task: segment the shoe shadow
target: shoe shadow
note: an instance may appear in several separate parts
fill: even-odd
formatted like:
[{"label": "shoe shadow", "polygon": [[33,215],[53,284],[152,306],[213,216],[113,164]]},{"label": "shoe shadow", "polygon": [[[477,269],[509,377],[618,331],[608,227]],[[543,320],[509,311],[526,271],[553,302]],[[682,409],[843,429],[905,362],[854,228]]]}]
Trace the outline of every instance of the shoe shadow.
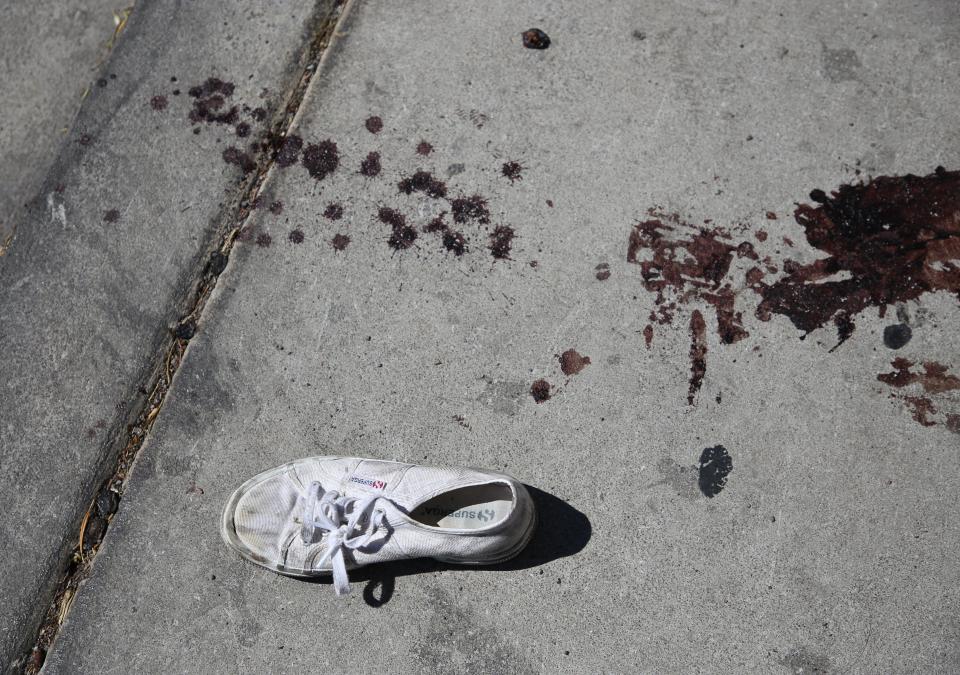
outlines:
[{"label": "shoe shadow", "polygon": [[[518,556],[508,561],[493,565],[479,567],[475,569],[513,571],[536,567],[577,553],[583,549],[589,541],[592,531],[591,523],[584,514],[557,497],[534,487],[526,485],[537,509],[538,523],[530,542]],[[351,582],[366,582],[363,591],[363,599],[371,607],[381,607],[389,602],[394,592],[396,578],[406,576],[447,570],[470,569],[475,566],[450,564],[428,559],[415,559],[382,563],[350,571]],[[308,583],[327,585],[332,583],[329,577],[304,579]]]}]

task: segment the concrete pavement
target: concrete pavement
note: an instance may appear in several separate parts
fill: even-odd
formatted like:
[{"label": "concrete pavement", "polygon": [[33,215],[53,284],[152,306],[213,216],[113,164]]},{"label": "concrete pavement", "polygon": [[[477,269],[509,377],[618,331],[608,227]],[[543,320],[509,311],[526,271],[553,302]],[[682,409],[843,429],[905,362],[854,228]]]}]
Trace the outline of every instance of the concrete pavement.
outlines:
[{"label": "concrete pavement", "polygon": [[[960,354],[949,336],[960,320],[954,285],[951,185],[958,165],[958,18],[946,3],[851,2],[827,7],[784,2],[552,3],[406,4],[354,1],[308,92],[289,141],[275,158],[256,209],[240,235],[128,484],[120,510],[47,660],[48,672],[295,672],[317,668],[351,672],[690,672],[950,672],[958,667],[958,435]],[[330,452],[426,463],[479,465],[510,472],[545,493],[543,526],[534,550],[500,570],[447,569],[427,564],[366,571],[351,598],[337,599],[329,586],[286,579],[240,561],[218,539],[219,516],[228,493],[252,474],[297,457]],[[906,218],[919,201],[924,219],[943,218],[944,252],[926,248],[934,235],[911,242],[925,257],[923,277],[899,295],[868,293],[889,259],[827,249],[836,242],[810,223],[849,223],[829,192],[861,175],[930,175],[907,192],[915,201],[883,217]],[[855,295],[864,306],[843,305],[811,329],[810,310],[775,296],[783,287],[826,308]],[[541,27],[552,41],[545,51],[523,48],[521,31]],[[812,261],[827,256],[839,262],[808,284]],[[846,279],[860,286],[840,299],[823,295]],[[852,226],[875,223],[867,199]],[[221,77],[240,80],[243,70],[224,64]]]},{"label": "concrete pavement", "polygon": [[[213,267],[223,268],[213,254],[233,227],[246,181],[241,169],[223,162],[223,149],[239,141],[246,147],[279,116],[302,74],[301,56],[311,41],[317,14],[330,13],[333,3],[277,5],[267,13],[259,3],[214,3],[144,2],[135,9],[122,38],[87,99],[57,159],[24,214],[13,243],[0,261],[0,386],[3,414],[0,430],[0,505],[5,552],[0,585],[0,660],[6,668],[31,648],[60,578],[74,552],[83,522],[87,549],[112,513],[116,497],[104,491],[101,507],[84,519],[101,484],[112,476],[122,449],[136,446],[146,431],[139,418],[160,373],[166,366],[163,355],[190,331],[176,323],[192,308],[197,289]],[[229,72],[236,82],[219,78]]]}]

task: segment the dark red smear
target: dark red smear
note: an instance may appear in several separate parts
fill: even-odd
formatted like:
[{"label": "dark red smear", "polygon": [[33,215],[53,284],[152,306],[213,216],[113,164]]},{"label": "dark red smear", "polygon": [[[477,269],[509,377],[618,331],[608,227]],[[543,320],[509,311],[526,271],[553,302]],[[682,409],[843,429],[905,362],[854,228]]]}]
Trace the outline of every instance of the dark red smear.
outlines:
[{"label": "dark red smear", "polygon": [[[704,300],[716,308],[718,332],[722,341],[728,344],[739,341],[750,334],[742,326],[742,313],[735,311],[735,292],[729,283],[723,283],[729,272],[734,257],[744,257],[755,261],[758,257],[751,243],[746,241],[735,246],[728,242],[730,235],[720,228],[703,228],[681,222],[678,216],[652,214],[660,217],[636,223],[628,239],[627,261],[640,265],[643,283],[646,289],[656,293],[655,301],[661,313],[658,323],[671,323],[676,304],[686,304],[695,299]],[[669,300],[665,294],[667,290],[673,291],[675,300]]]},{"label": "dark red smear", "polygon": [[767,211],[765,215],[768,220],[775,220],[777,219],[777,215],[776,213],[771,211]]},{"label": "dark red smear", "polygon": [[378,218],[380,221],[393,227],[399,227],[406,224],[404,216],[398,211],[389,207],[380,207],[378,211]]},{"label": "dark red smear", "polygon": [[338,233],[331,239],[330,243],[333,248],[337,251],[343,251],[351,241],[348,235]]},{"label": "dark red smear", "polygon": [[651,324],[647,324],[643,330],[643,334],[646,347],[649,349],[651,348],[654,332],[653,326]]},{"label": "dark red smear", "polygon": [[510,226],[498,225],[490,235],[490,243],[489,248],[494,259],[509,259],[512,245],[512,241],[515,236],[514,230]]},{"label": "dark red smear", "polygon": [[899,357],[890,362],[895,371],[888,373],[882,373],[877,376],[878,380],[893,387],[900,388],[913,384],[920,384],[926,393],[940,393],[960,389],[960,378],[947,373],[948,367],[933,361],[929,361],[922,364],[924,373],[917,373],[910,371],[915,363],[905,358]]},{"label": "dark red smear", "polygon": [[936,424],[933,420],[929,419],[929,415],[934,414],[938,412],[932,400],[923,396],[905,396],[901,398],[911,410],[912,418],[923,426],[930,427]]},{"label": "dark red smear", "polygon": [[376,134],[380,132],[383,127],[383,123],[382,119],[378,116],[370,116],[365,122],[366,129],[371,133]]},{"label": "dark red smear", "polygon": [[433,146],[428,142],[422,139],[417,146],[416,151],[419,155],[426,156],[430,155],[433,150]]},{"label": "dark red smear", "polygon": [[476,220],[483,224],[489,223],[490,216],[486,200],[480,194],[475,194],[469,197],[461,196],[455,199],[451,203],[451,209],[454,221],[458,223],[465,223],[471,220]]},{"label": "dark red smear", "polygon": [[303,151],[301,162],[307,169],[310,175],[316,179],[321,180],[334,171],[339,166],[339,155],[336,143],[328,139],[316,144],[309,144]]},{"label": "dark red smear", "polygon": [[416,230],[406,224],[405,217],[400,213],[394,209],[387,207],[381,207],[378,212],[378,218],[386,224],[390,225],[392,230],[387,243],[396,250],[402,250],[410,248],[417,238],[417,234]]},{"label": "dark red smear", "polygon": [[444,248],[458,257],[463,255],[467,250],[467,242],[465,236],[460,232],[448,229],[443,234],[442,240]]},{"label": "dark red smear", "polygon": [[422,170],[417,170],[412,176],[403,178],[398,184],[398,189],[401,193],[408,194],[415,192],[422,192],[434,198],[442,198],[446,196],[447,192],[447,187],[442,181],[435,179],[430,172]]},{"label": "dark red smear", "polygon": [[538,379],[531,386],[530,393],[534,400],[538,404],[544,402],[550,399],[550,393],[551,385],[545,379]]},{"label": "dark red smear", "polygon": [[[887,305],[914,299],[928,292],[945,291],[960,295],[960,269],[954,261],[960,257],[960,172],[938,168],[934,173],[924,176],[877,177],[864,184],[842,185],[828,197],[822,190],[814,190],[810,196],[818,205],[799,205],[795,212],[796,221],[804,228],[807,241],[828,256],[805,265],[790,261],[783,266],[787,276],[771,285],[760,285],[761,302],[757,309],[757,317],[767,321],[773,312],[787,316],[798,329],[809,332],[842,315],[851,318],[871,306],[878,307],[882,316]],[[841,272],[849,278],[830,281],[826,279]]]},{"label": "dark red smear", "polygon": [[687,400],[689,405],[693,405],[697,394],[701,388],[706,370],[707,345],[706,340],[706,326],[703,315],[699,310],[695,309],[691,315],[690,325],[691,345],[690,349],[691,371]]},{"label": "dark red smear", "polygon": [[756,230],[755,235],[758,241],[763,242],[767,240],[768,235],[766,231],[762,230]]},{"label": "dark red smear", "polygon": [[324,212],[323,216],[329,220],[339,220],[343,216],[344,210],[341,204],[333,202],[328,204]]},{"label": "dark red smear", "polygon": [[381,164],[380,153],[376,152],[370,152],[365,159],[361,161],[360,173],[367,177],[376,177],[381,171]]},{"label": "dark red smear", "polygon": [[580,373],[585,367],[591,363],[591,359],[587,356],[583,356],[573,349],[568,349],[558,357],[563,374],[568,376]]}]

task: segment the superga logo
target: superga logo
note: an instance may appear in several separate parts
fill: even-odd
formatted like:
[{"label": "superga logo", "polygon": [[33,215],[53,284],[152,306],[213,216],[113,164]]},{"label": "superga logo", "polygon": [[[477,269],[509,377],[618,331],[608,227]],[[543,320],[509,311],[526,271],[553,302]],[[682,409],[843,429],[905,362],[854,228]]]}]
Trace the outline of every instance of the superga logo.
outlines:
[{"label": "superga logo", "polygon": [[354,476],[349,479],[349,482],[352,482],[370,487],[374,489],[383,490],[387,484],[383,481]]},{"label": "superga logo", "polygon": [[450,518],[465,519],[476,519],[482,521],[491,521],[496,513],[493,509],[470,510],[462,509],[451,513],[444,509],[433,507],[428,507],[424,509],[425,514],[430,515],[442,516]]}]

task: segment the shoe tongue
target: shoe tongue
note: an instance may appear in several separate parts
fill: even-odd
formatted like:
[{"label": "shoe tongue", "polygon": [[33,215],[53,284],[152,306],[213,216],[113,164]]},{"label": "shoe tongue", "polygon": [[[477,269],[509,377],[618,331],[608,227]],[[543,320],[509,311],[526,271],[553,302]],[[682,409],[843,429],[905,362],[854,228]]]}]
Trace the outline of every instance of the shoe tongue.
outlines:
[{"label": "shoe tongue", "polygon": [[382,493],[386,496],[390,495],[396,488],[404,471],[408,469],[410,465],[390,462],[371,460],[362,460],[343,480],[343,487],[351,493]]}]

